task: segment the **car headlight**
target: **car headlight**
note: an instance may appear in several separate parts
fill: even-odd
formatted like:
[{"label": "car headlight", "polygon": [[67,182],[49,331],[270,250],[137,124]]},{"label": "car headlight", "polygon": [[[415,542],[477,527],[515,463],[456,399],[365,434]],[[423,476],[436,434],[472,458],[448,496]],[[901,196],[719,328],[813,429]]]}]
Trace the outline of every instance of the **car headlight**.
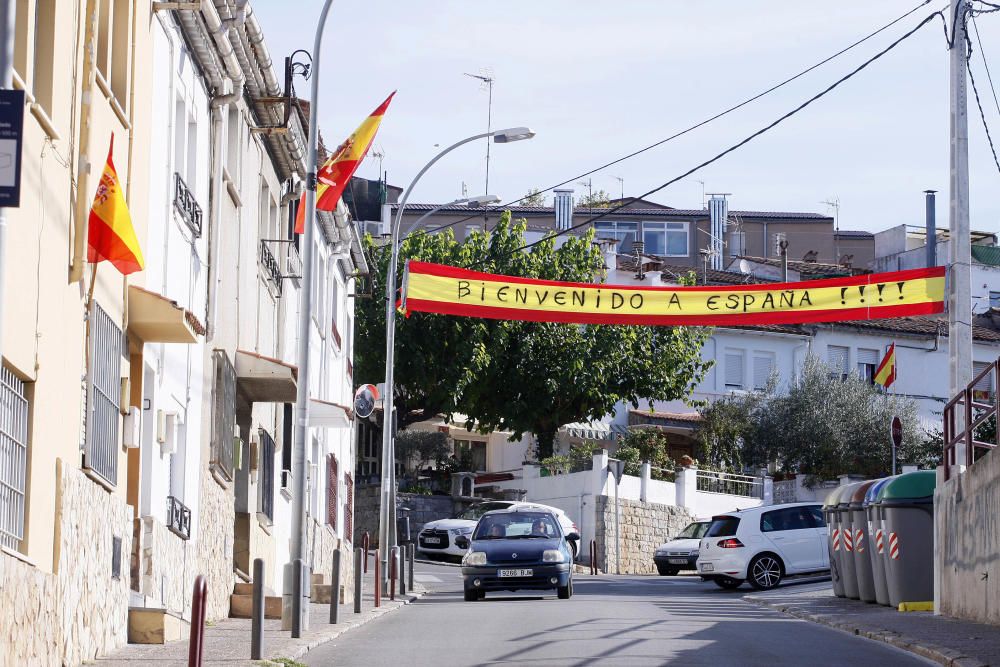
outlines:
[{"label": "car headlight", "polygon": [[548,563],[560,563],[565,561],[565,556],[562,551],[558,550],[545,550],[543,553],[542,561]]},{"label": "car headlight", "polygon": [[486,565],[487,561],[487,554],[484,552],[468,552],[463,558],[463,565],[476,566]]},{"label": "car headlight", "polygon": [[467,535],[473,533],[473,528],[465,527],[467,528],[460,528],[452,529],[448,531],[455,535]]},{"label": "car headlight", "polygon": [[667,552],[664,550],[658,549],[655,551],[655,555],[658,556],[662,556],[666,555]]}]

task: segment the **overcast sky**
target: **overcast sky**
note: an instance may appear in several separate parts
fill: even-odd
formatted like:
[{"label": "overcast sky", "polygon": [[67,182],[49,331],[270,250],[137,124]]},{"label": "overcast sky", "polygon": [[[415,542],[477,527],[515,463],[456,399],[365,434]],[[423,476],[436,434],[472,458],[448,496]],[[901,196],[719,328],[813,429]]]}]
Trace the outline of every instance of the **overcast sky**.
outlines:
[{"label": "overcast sky", "polygon": [[[492,147],[489,191],[511,201],[533,187],[546,188],[681,130],[757,93],[828,56],[913,8],[918,0],[841,0],[835,3],[756,1],[680,2],[676,0],[544,0],[470,1],[336,0],[323,47],[320,125],[328,143],[338,145],[392,90],[398,90],[375,142],[391,184],[405,186],[438,149],[486,129],[487,93],[465,73],[494,75],[493,128],[527,125],[538,133],[534,140]],[[899,223],[924,224],[923,189],[939,189],[938,226],[947,226],[949,155],[948,56],[941,22],[936,20],[837,90],[733,154],[650,198],[678,208],[701,208],[702,190],[730,193],[731,209],[833,212],[823,201],[840,199],[840,228],[877,231]],[[593,175],[593,187],[618,195],[622,176],[626,196],[636,196],[676,176],[756,131],[835,81],[929,15],[942,2],[924,6],[898,25],[784,88],[686,136]],[[311,49],[321,0],[253,1],[277,68],[294,49]],[[969,106],[972,228],[998,231],[1000,181],[970,88]],[[485,174],[485,143],[460,148],[432,168],[415,190],[411,202],[442,202],[461,196],[463,181],[470,195],[483,193]],[[1000,85],[1000,14],[979,16],[977,22],[996,85]],[[973,69],[995,141],[1000,139],[1000,118],[974,37]],[[379,162],[370,155],[357,174],[376,179]],[[297,92],[307,98],[310,83],[298,79]]]}]

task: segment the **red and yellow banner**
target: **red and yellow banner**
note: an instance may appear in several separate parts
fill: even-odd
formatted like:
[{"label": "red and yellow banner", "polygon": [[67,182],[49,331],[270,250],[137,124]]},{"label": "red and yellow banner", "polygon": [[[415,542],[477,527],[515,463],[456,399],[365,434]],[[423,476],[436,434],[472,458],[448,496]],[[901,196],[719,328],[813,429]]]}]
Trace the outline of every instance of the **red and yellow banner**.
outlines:
[{"label": "red and yellow banner", "polygon": [[144,260],[112,158],[114,137],[112,136],[107,159],[93,202],[88,221],[88,252],[87,261],[91,264],[109,260],[124,276],[144,269]]},{"label": "red and yellow banner", "polygon": [[682,325],[743,325],[861,320],[940,313],[944,309],[945,267],[940,267],[799,282],[728,286],[658,287],[560,282],[491,274],[426,262],[409,261],[404,279],[403,308],[410,311],[499,319],[589,324]]},{"label": "red and yellow banner", "polygon": [[893,342],[889,347],[884,357],[875,372],[874,378],[874,382],[886,388],[892,385],[896,378],[896,366],[895,347]]}]

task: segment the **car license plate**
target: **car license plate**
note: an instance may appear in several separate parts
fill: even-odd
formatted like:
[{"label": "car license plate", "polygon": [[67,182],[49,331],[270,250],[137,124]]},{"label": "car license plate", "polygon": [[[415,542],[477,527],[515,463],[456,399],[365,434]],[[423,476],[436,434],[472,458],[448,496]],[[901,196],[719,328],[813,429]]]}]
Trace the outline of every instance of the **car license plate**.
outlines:
[{"label": "car license plate", "polygon": [[530,577],[534,574],[532,569],[500,569],[498,572],[498,577]]},{"label": "car license plate", "polygon": [[687,564],[687,559],[681,558],[671,558],[667,560],[671,564]]},{"label": "car license plate", "polygon": [[702,571],[714,571],[714,565],[710,563],[704,563],[700,566],[702,567]]},{"label": "car license plate", "polygon": [[427,536],[422,539],[427,544],[441,544],[441,538]]}]

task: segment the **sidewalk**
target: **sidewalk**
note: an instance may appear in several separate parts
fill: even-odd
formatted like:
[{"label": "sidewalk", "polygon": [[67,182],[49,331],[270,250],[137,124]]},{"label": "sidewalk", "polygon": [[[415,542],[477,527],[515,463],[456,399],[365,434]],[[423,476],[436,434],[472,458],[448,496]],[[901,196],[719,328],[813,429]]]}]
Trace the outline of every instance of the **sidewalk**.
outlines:
[{"label": "sidewalk", "polygon": [[[334,639],[344,633],[414,601],[426,592],[418,581],[412,593],[392,601],[384,597],[379,608],[375,610],[373,595],[367,592],[363,597],[362,614],[354,614],[353,605],[340,605],[338,625],[329,625],[329,604],[310,604],[309,630],[299,639],[291,639],[289,631],[281,631],[281,620],[264,620],[263,655],[266,660],[258,661],[250,660],[251,623],[249,619],[226,618],[206,628],[203,658],[205,667],[235,667],[247,665],[279,665],[283,663],[269,662],[279,658],[294,659],[301,657],[309,650]],[[187,667],[189,644],[186,639],[161,645],[146,645],[130,644],[110,655],[89,663],[101,667],[133,667],[144,663],[154,667]]]},{"label": "sidewalk", "polygon": [[781,611],[801,619],[814,622],[887,643],[950,667],[1000,667],[1000,627],[975,623],[943,616],[934,616],[932,612],[900,612],[888,607],[835,597],[829,583],[818,584],[786,585],[774,591],[744,595],[745,600]]}]

